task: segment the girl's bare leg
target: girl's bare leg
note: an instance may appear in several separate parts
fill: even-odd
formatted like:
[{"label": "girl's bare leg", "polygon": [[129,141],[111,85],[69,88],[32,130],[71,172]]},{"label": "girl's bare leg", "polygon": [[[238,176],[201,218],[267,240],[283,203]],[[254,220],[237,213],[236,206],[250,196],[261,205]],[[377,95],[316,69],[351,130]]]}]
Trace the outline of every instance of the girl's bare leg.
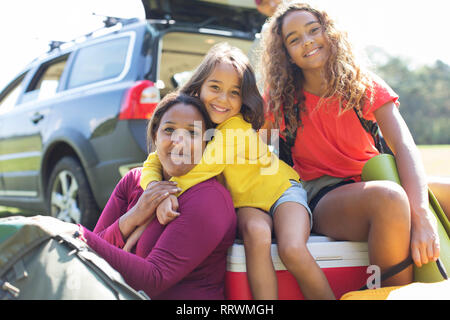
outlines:
[{"label": "girl's bare leg", "polygon": [[306,244],[310,234],[310,218],[306,208],[299,204],[294,202],[285,202],[276,209],[274,216],[274,227],[277,240],[279,254],[282,261],[288,270],[296,279],[305,298],[314,300],[323,299],[336,299],[326,277],[309,251]]},{"label": "girl's bare leg", "polygon": [[278,291],[276,274],[274,269],[270,251],[271,247],[272,221],[271,217],[261,210],[254,208],[240,208],[237,213],[238,217],[238,229],[244,241],[244,244],[246,257],[247,275],[254,300],[271,300],[278,299]]},{"label": "girl's bare leg", "polygon": [[[410,236],[411,226],[409,201],[405,191],[397,184],[387,181],[372,181],[349,184],[339,187],[326,194],[319,202],[314,211],[313,225],[315,231],[338,240],[361,241],[368,241],[370,264],[379,266],[382,273],[391,267],[406,259],[410,252]],[[404,285],[412,282],[413,276],[412,266],[381,283],[384,286]]]}]

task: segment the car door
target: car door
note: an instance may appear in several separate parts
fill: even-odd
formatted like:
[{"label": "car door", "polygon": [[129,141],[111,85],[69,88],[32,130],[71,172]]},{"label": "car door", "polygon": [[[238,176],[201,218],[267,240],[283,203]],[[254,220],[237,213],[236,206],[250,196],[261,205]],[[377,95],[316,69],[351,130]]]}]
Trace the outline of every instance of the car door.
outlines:
[{"label": "car door", "polygon": [[27,83],[27,87],[15,105],[1,115],[0,122],[1,127],[0,136],[0,149],[2,154],[0,158],[0,165],[2,169],[4,186],[3,195],[10,197],[40,197],[39,182],[40,166],[42,155],[42,136],[49,118],[52,98],[56,95],[60,79],[65,67],[68,55],[43,63],[34,74],[31,80]]},{"label": "car door", "polygon": [[17,77],[8,85],[4,88],[0,94],[0,197],[8,196],[5,188],[4,179],[5,172],[8,168],[9,150],[4,138],[6,123],[7,114],[16,106],[18,99],[24,89],[24,85],[27,72],[23,72]]}]

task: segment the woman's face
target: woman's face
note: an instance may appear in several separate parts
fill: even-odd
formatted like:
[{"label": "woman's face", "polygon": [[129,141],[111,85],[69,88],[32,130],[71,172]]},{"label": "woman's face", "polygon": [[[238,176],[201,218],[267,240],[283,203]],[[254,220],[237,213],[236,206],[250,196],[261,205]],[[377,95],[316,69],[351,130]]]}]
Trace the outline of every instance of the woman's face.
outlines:
[{"label": "woman's face", "polygon": [[288,13],[285,17],[282,26],[282,32],[283,42],[287,50],[292,61],[305,72],[310,70],[321,69],[325,66],[326,62],[329,57],[329,45],[323,30],[323,28],[316,16],[310,12],[301,10]]},{"label": "woman's face", "polygon": [[203,83],[200,89],[200,98],[204,104],[213,123],[219,124],[236,115],[240,112],[242,102],[240,86],[240,79],[238,74],[234,67],[231,63],[219,62],[215,67],[211,73]]},{"label": "woman's face", "polygon": [[157,153],[163,168],[164,176],[166,180],[173,176],[180,176],[189,172],[200,160],[206,143],[203,140],[203,134],[205,130],[203,116],[195,107],[183,103],[179,103],[174,105],[167,111],[163,115],[156,133],[155,144]]}]

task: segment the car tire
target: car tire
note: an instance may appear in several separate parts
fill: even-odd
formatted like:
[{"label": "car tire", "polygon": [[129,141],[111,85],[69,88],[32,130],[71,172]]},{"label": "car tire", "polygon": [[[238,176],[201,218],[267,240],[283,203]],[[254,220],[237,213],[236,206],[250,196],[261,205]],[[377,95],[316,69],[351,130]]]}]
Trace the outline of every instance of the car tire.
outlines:
[{"label": "car tire", "polygon": [[94,198],[85,173],[78,159],[71,157],[62,157],[56,164],[51,172],[47,188],[46,198],[48,211],[51,216],[56,217],[64,221],[72,223],[80,223],[92,231],[99,217],[99,210]]}]

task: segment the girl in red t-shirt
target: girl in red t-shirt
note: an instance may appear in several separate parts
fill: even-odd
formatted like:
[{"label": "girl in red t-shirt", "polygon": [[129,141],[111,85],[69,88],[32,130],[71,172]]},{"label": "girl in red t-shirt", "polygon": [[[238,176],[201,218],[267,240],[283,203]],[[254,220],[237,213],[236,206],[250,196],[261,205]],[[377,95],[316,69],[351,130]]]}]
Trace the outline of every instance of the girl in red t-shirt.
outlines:
[{"label": "girl in red t-shirt", "polygon": [[[291,149],[294,167],[304,182],[313,215],[313,229],[317,232],[337,239],[355,241],[368,241],[370,263],[380,266],[382,272],[404,260],[410,253],[417,267],[439,258],[439,238],[437,232],[437,221],[429,209],[426,178],[420,155],[407,126],[398,111],[398,97],[386,83],[362,68],[356,63],[345,33],[338,31],[328,15],[305,4],[281,4],[270,20],[263,37],[263,51],[262,64],[266,88],[267,116],[267,127],[279,129],[287,139],[291,138],[295,143]],[[371,135],[364,130],[353,108],[367,120],[377,121],[387,143],[395,155],[403,188],[392,182],[386,181],[361,182],[360,177],[363,164],[378,153]],[[413,277],[412,266],[385,281],[382,285],[398,285],[410,283]]]}]

